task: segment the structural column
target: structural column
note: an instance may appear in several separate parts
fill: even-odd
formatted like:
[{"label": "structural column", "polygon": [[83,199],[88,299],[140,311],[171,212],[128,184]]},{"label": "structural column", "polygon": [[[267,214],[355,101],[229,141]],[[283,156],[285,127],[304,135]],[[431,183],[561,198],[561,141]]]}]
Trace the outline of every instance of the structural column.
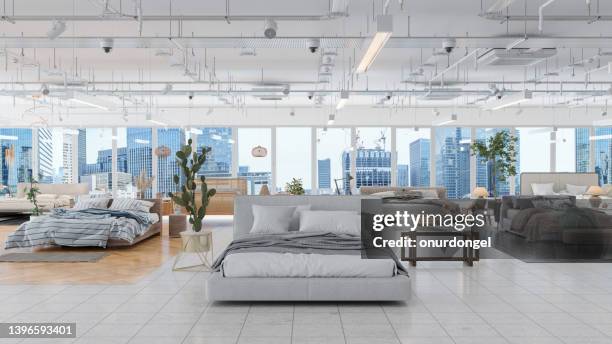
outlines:
[{"label": "structural column", "polygon": [[151,159],[152,165],[152,176],[154,179],[152,186],[152,197],[156,197],[158,190],[158,180],[159,182],[158,174],[159,168],[158,170],[159,158],[155,153],[158,146],[158,129],[154,127],[150,129],[152,130],[151,137],[151,153],[152,161]]},{"label": "structural column", "polygon": [[112,167],[111,171],[112,187],[112,194],[113,198],[117,198],[117,192],[118,182],[117,178],[118,166],[117,158],[118,158],[117,148],[118,132],[115,126],[112,130]]},{"label": "structural column", "polygon": [[390,146],[391,154],[391,172],[390,176],[391,180],[390,186],[397,186],[398,166],[398,158],[396,140],[397,142],[397,128],[392,126],[391,131],[391,148]]},{"label": "structural column", "polygon": [[311,194],[319,194],[318,185],[318,171],[317,148],[317,127],[311,127],[311,154],[310,158],[311,164]]}]

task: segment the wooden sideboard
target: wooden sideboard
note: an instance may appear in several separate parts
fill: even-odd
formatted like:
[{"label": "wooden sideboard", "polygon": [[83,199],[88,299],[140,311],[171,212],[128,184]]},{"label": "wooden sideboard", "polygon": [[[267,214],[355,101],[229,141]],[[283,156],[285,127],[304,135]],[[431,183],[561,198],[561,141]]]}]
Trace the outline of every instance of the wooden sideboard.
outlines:
[{"label": "wooden sideboard", "polygon": [[[216,189],[216,193],[214,197],[212,197],[206,211],[207,215],[234,215],[234,200],[236,196],[247,194],[247,181],[243,178],[217,178],[207,177],[206,180],[209,189],[214,188]],[[196,203],[199,207],[201,198],[201,194],[198,187],[196,193]]]}]

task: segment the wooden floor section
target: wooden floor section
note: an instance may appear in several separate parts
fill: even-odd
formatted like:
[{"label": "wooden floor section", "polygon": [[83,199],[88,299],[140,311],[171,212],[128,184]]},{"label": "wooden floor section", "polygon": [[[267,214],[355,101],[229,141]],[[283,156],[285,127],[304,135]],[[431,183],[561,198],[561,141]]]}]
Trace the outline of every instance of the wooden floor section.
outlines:
[{"label": "wooden floor section", "polygon": [[[105,250],[109,255],[94,263],[12,263],[0,262],[0,284],[109,284],[134,283],[158,267],[164,262],[171,258],[178,252],[181,245],[181,238],[169,238],[167,234],[167,221],[163,227],[162,234],[145,240],[131,247],[110,249],[92,248],[48,248],[43,250],[59,251],[68,249],[79,251]],[[13,225],[0,225],[0,254],[5,253],[4,242],[9,233],[13,232],[19,226]]]}]

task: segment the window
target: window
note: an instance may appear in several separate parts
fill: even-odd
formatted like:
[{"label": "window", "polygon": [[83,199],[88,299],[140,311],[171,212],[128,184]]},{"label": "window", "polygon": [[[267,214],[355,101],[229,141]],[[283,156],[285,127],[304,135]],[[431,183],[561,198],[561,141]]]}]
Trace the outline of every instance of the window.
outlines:
[{"label": "window", "polygon": [[591,139],[592,144],[594,145],[595,163],[594,171],[599,175],[599,185],[612,184],[612,164],[610,160],[612,157],[612,127],[599,127],[594,129],[595,134]]},{"label": "window", "polygon": [[[148,178],[152,177],[152,128],[118,128],[117,131],[117,186],[117,197],[136,197],[140,191],[136,184],[136,179],[142,174]],[[147,198],[152,198],[152,190],[149,188],[144,191],[143,197]]]},{"label": "window", "polygon": [[517,128],[517,132],[520,142],[519,148],[521,172],[550,172],[550,148],[552,128]]},{"label": "window", "polygon": [[[348,177],[350,173],[350,159],[349,155],[351,143],[351,133],[350,129],[344,128],[317,128],[317,176],[318,190],[320,194],[332,194],[349,188]],[[345,159],[347,163],[346,168],[344,164]]]},{"label": "window", "polygon": [[[358,190],[362,186],[387,186],[391,184],[391,154],[387,140],[390,130],[389,128],[358,128],[356,142],[356,168],[355,185]],[[351,167],[345,165],[349,172]]]},{"label": "window", "polygon": [[277,191],[284,191],[286,184],[290,182],[293,178],[301,179],[304,189],[307,194],[311,193],[312,186],[311,153],[311,128],[276,128],[276,179]]},{"label": "window", "polygon": [[95,193],[106,193],[112,191],[112,139],[113,141],[112,129],[107,128],[96,129],[92,128],[78,130],[78,165],[79,181],[90,185],[90,192]]},{"label": "window", "polygon": [[575,128],[575,153],[576,157],[575,166],[575,172],[590,172],[590,138],[589,128]]},{"label": "window", "polygon": [[0,161],[1,165],[0,176],[0,184],[2,184],[2,189],[0,189],[0,194],[6,194],[8,193],[15,194],[17,190],[17,183],[26,182],[30,181],[32,176],[32,129],[18,129],[0,128]]},{"label": "window", "polygon": [[397,128],[396,132],[397,166],[397,186],[415,186],[417,187],[430,186],[430,129]]},{"label": "window", "polygon": [[470,128],[463,128],[441,127],[435,129],[435,153],[434,157],[435,161],[436,185],[446,187],[448,198],[454,199],[459,198],[469,197],[470,191]]},{"label": "window", "polygon": [[72,136],[69,131],[65,131],[61,128],[39,128],[37,131],[38,145],[38,181],[42,183],[72,183],[72,155],[73,151],[72,140]]},{"label": "window", "polygon": [[238,131],[238,175],[247,179],[248,194],[259,194],[262,185],[267,185],[271,184],[271,128],[239,128]]},{"label": "window", "polygon": [[195,130],[197,135],[196,146],[199,152],[204,147],[212,148],[207,157],[206,163],[203,165],[198,174],[213,177],[230,177],[232,174],[231,163],[232,165],[232,148],[233,144],[232,133],[232,128],[200,128]]},{"label": "window", "polygon": [[[576,139],[576,133],[577,129],[571,128],[559,128],[556,133],[555,143],[556,149],[555,155],[556,159],[555,170],[557,172],[577,172],[577,157],[578,149]],[[586,157],[587,167],[588,165],[588,147],[587,145]]]},{"label": "window", "polygon": [[185,133],[182,129],[176,128],[158,128],[157,131],[158,141],[157,146],[154,150],[154,154],[158,157],[157,188],[158,192],[164,196],[168,196],[169,193],[178,191],[178,188],[173,181],[174,174],[181,176],[181,172],[178,163],[177,165],[175,154],[186,142]]},{"label": "window", "polygon": [[[493,193],[493,183],[495,183],[495,191],[498,196],[509,195],[510,193],[510,183],[509,179],[503,181],[499,179],[494,180],[493,169],[493,164],[478,155],[476,157],[476,186],[481,187],[485,187],[489,192]],[[511,128],[477,128],[475,140],[477,141],[486,143],[492,137],[499,132],[505,131],[509,133],[511,132]],[[516,152],[517,166],[517,172],[518,170],[519,153],[518,148]],[[517,148],[519,144],[517,140]]]}]

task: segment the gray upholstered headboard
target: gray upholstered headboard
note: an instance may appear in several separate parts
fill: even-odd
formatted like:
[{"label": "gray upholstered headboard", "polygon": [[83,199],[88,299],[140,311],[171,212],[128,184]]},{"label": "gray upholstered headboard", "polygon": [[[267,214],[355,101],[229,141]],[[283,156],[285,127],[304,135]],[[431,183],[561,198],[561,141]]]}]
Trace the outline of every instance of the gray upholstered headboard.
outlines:
[{"label": "gray upholstered headboard", "polygon": [[520,174],[520,195],[533,195],[531,184],[534,183],[553,183],[554,187],[553,188],[556,193],[566,189],[566,184],[590,186],[593,185],[598,185],[598,177],[597,173],[582,173],[560,172],[553,173],[545,172],[529,172]]},{"label": "gray upholstered headboard", "polygon": [[287,206],[311,204],[311,210],[350,210],[361,211],[361,199],[374,197],[362,196],[285,196],[278,195],[276,196],[239,196],[235,198],[234,215],[234,239],[249,233],[253,223],[252,205]]}]

